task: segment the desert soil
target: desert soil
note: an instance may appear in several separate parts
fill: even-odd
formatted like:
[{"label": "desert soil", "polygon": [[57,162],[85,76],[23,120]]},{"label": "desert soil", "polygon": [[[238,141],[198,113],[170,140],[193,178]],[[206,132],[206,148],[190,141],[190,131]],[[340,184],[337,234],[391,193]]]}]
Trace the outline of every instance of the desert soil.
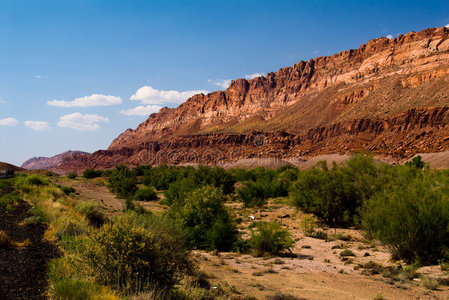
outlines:
[{"label": "desert soil", "polygon": [[[29,213],[30,205],[21,200],[19,206],[12,212],[8,212],[0,207],[0,230],[5,231],[14,242],[23,243],[27,238],[32,243],[28,246],[18,247],[11,249],[0,249],[0,299],[46,299],[47,279],[47,265],[51,259],[55,258],[61,255],[57,247],[43,239],[44,234],[46,227],[42,224],[23,226],[19,224],[26,218],[32,215]],[[0,189],[0,195],[6,191]]]},{"label": "desert soil", "polygon": [[[251,222],[277,220],[291,232],[293,238],[296,242],[292,250],[292,254],[280,257],[254,257],[248,254],[193,251],[192,254],[199,267],[209,279],[215,289],[223,289],[232,294],[234,300],[250,296],[259,299],[265,299],[279,292],[303,299],[373,299],[381,294],[384,299],[449,299],[449,286],[441,285],[435,290],[424,289],[418,278],[412,281],[397,281],[383,277],[379,274],[365,275],[365,269],[358,266],[371,262],[387,267],[399,263],[391,261],[391,255],[383,245],[366,240],[361,232],[355,229],[324,229],[329,234],[342,234],[346,237],[344,241],[340,239],[329,241],[305,236],[300,225],[304,215],[288,205],[284,199],[273,199],[264,209],[251,209],[243,208],[241,203],[231,203],[227,204],[233,212],[244,220],[238,226],[244,238],[248,238],[250,233],[248,227]],[[90,180],[79,178],[72,180],[62,177],[54,178],[55,183],[72,186],[76,189],[77,197],[82,201],[97,201],[111,214],[119,214],[123,208],[123,200],[117,198],[107,189],[102,179]],[[430,277],[441,278],[445,277],[438,266],[420,268],[418,272]],[[166,210],[166,206],[153,202],[145,203],[139,203],[153,211]],[[345,261],[339,254],[345,249],[350,249],[356,255]]]}]

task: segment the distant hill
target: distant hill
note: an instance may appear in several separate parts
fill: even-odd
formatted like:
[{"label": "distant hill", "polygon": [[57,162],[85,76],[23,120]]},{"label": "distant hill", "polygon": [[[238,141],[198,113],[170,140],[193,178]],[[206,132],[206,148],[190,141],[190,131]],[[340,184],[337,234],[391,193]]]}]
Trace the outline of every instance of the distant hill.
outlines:
[{"label": "distant hill", "polygon": [[65,152],[52,157],[35,157],[30,159],[26,161],[22,164],[22,168],[29,170],[36,170],[41,169],[45,170],[50,169],[56,166],[61,163],[66,159],[69,159],[75,155],[82,154],[88,154],[90,153],[79,151],[67,151]]},{"label": "distant hill", "polygon": [[12,170],[13,171],[24,171],[24,169],[8,163],[2,162],[0,162],[0,171]]}]

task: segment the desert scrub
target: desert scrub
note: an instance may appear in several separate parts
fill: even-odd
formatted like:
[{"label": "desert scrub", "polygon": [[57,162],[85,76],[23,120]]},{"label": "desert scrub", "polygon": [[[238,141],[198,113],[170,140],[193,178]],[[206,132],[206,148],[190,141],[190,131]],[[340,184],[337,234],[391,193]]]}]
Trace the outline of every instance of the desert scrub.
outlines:
[{"label": "desert scrub", "polygon": [[74,179],[78,176],[77,173],[71,172],[72,173],[68,173],[67,176],[69,179]]},{"label": "desert scrub", "polygon": [[5,194],[0,197],[0,208],[6,209],[6,210],[10,212],[14,211],[17,206],[19,205],[19,201],[21,200],[20,194],[16,192],[11,193]]},{"label": "desert scrub", "polygon": [[92,168],[87,168],[83,173],[83,177],[86,178],[90,179],[100,177],[103,175],[103,171],[101,170],[96,170]]},{"label": "desert scrub", "polygon": [[146,187],[138,190],[136,192],[134,196],[134,200],[141,201],[155,201],[159,199],[156,193],[152,187]]},{"label": "desert scrub", "polygon": [[132,199],[134,195],[137,190],[137,184],[136,175],[125,166],[123,165],[118,165],[110,174],[107,180],[107,185],[111,191],[116,194],[119,198],[126,199]]},{"label": "desert scrub", "polygon": [[126,213],[111,223],[107,223],[95,232],[86,244],[86,251],[84,255],[95,279],[102,284],[113,287],[125,293],[132,293],[144,291],[153,287],[165,289],[171,289],[175,283],[179,282],[181,275],[191,269],[192,264],[188,257],[188,250],[179,229],[168,221],[155,216],[144,216],[133,213]]},{"label": "desert scrub", "polygon": [[385,182],[383,191],[378,193],[367,201],[362,223],[368,234],[386,244],[394,258],[403,259],[407,262],[433,263],[442,258],[445,250],[449,245],[447,238],[447,229],[449,225],[449,183],[446,173],[433,172],[404,166],[389,168],[380,179]]},{"label": "desert scrub", "polygon": [[438,280],[434,278],[428,277],[423,277],[421,280],[421,285],[425,288],[429,290],[435,290],[438,288],[439,284]]},{"label": "desert scrub", "polygon": [[273,221],[274,222],[258,222],[255,226],[256,230],[251,229],[251,237],[249,241],[248,240],[249,245],[254,252],[256,256],[261,256],[266,253],[275,254],[279,254],[283,251],[286,250],[290,251],[293,244],[289,231],[287,229],[283,229],[279,224]]},{"label": "desert scrub", "polygon": [[211,186],[206,186],[195,190],[186,198],[185,203],[180,203],[177,205],[172,205],[168,213],[169,217],[182,226],[186,235],[187,240],[192,248],[207,249],[211,250],[216,249],[222,251],[231,250],[234,246],[238,239],[238,233],[236,227],[228,210],[224,205],[225,199],[221,190]]},{"label": "desert scrub", "polygon": [[64,194],[69,195],[72,193],[75,193],[75,189],[73,187],[69,186],[59,186],[59,187]]},{"label": "desert scrub", "polygon": [[341,258],[342,257],[355,256],[355,254],[353,253],[354,252],[348,249],[346,249],[344,250],[340,253]]},{"label": "desert scrub", "polygon": [[27,176],[24,180],[24,183],[30,185],[40,186],[47,185],[49,184],[49,180],[46,178],[42,177],[38,175],[29,175],[31,176]]},{"label": "desert scrub", "polygon": [[97,203],[93,202],[82,202],[75,206],[75,210],[85,217],[89,222],[90,224],[95,226],[97,227],[102,226],[106,219],[106,217],[100,206]]}]

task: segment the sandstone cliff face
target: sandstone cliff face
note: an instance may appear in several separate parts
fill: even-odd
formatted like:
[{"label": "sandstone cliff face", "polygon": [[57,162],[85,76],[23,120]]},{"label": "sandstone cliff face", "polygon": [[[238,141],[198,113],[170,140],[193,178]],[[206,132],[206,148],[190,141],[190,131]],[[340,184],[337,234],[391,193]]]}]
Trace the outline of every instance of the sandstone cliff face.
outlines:
[{"label": "sandstone cliff face", "polygon": [[233,81],[227,90],[193,96],[176,109],[164,108],[159,113],[151,115],[134,130],[128,129],[113,141],[108,149],[95,152],[91,155],[79,154],[63,159],[54,169],[59,171],[81,169],[86,167],[107,168],[120,163],[131,165],[169,163],[218,163],[246,158],[265,157],[286,158],[300,156],[312,156],[324,153],[345,153],[357,151],[366,151],[403,158],[411,157],[414,153],[449,150],[449,52],[449,28],[434,28],[402,35],[394,39],[382,38],[370,41],[358,49],[346,51],[331,56],[312,59],[251,80],[239,79]]},{"label": "sandstone cliff face", "polygon": [[[423,83],[443,77],[447,78],[449,71],[449,30],[445,28],[423,30],[418,33],[411,33],[392,39],[382,38],[370,41],[356,50],[350,50],[326,57],[319,57],[306,62],[302,61],[295,65],[251,80],[240,79],[233,81],[227,91],[219,91],[206,95],[195,95],[175,109],[164,108],[158,113],[151,116],[134,130],[127,130],[111,143],[110,149],[134,146],[146,141],[154,141],[171,138],[175,136],[215,132],[229,131],[238,133],[245,132],[245,128],[237,125],[256,116],[257,124],[251,124],[250,129],[264,130],[269,121],[282,113],[285,108],[293,105],[310,107],[312,102],[325,102],[322,108],[314,106],[312,110],[319,114],[323,113],[332,115],[327,118],[321,118],[314,122],[307,121],[299,128],[292,129],[289,123],[276,128],[298,134],[314,127],[327,125],[378,89],[383,87],[377,83],[388,78],[399,77],[402,87],[418,87]],[[338,90],[334,90],[331,97],[322,92],[326,89],[340,87]],[[364,117],[365,112],[348,116],[353,119]],[[296,118],[303,118],[301,114],[296,114]],[[324,97],[326,101],[319,101]],[[387,115],[391,112],[387,109]],[[403,111],[392,111],[398,113]]]}]

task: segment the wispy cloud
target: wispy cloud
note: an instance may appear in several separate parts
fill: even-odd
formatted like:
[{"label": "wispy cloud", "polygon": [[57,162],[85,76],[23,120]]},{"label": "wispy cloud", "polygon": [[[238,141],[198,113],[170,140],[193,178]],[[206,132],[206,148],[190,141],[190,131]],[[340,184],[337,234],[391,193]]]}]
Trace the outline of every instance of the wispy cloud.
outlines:
[{"label": "wispy cloud", "polygon": [[40,131],[49,130],[50,128],[48,122],[44,121],[25,121],[25,126],[26,126],[36,131]]},{"label": "wispy cloud", "polygon": [[232,79],[215,80],[209,79],[208,78],[208,82],[220,87],[224,89],[226,89],[230,86]]},{"label": "wispy cloud", "polygon": [[56,100],[48,101],[46,105],[61,107],[85,107],[100,106],[104,106],[117,105],[122,103],[122,99],[116,96],[96,94],[91,94],[93,95],[77,98],[71,101],[61,100]]},{"label": "wispy cloud", "polygon": [[17,119],[13,118],[3,118],[5,119],[0,119],[0,126],[5,126],[14,127],[18,125],[19,123],[19,121]]},{"label": "wispy cloud", "polygon": [[391,35],[387,35],[386,38],[391,39],[393,39],[393,35],[389,34]]},{"label": "wispy cloud", "polygon": [[448,24],[443,27],[449,28],[449,24]]},{"label": "wispy cloud", "polygon": [[163,105],[168,103],[172,103],[179,104],[183,102],[193,95],[203,93],[208,93],[208,91],[202,90],[195,90],[185,91],[181,92],[173,90],[161,90],[155,89],[150,86],[143,86],[137,90],[135,94],[130,97],[130,100],[135,101],[139,101],[143,104],[154,105]]},{"label": "wispy cloud", "polygon": [[67,115],[61,116],[57,124],[58,127],[74,129],[80,131],[97,131],[100,127],[98,123],[108,123],[109,119],[105,117],[94,114],[82,114],[77,112]]},{"label": "wispy cloud", "polygon": [[131,116],[147,116],[153,113],[155,113],[159,111],[162,107],[157,105],[149,105],[145,106],[138,106],[134,108],[130,109],[122,110],[119,112],[124,115]]},{"label": "wispy cloud", "polygon": [[36,75],[32,77],[35,77],[33,78],[40,79],[45,79],[49,77],[42,75]]},{"label": "wispy cloud", "polygon": [[263,73],[252,73],[254,74],[249,74],[245,75],[245,79],[253,79],[257,77],[260,77],[266,75]]},{"label": "wispy cloud", "polygon": [[319,52],[319,50],[314,50],[312,53],[312,54],[317,55]]},{"label": "wispy cloud", "polygon": [[7,104],[7,101],[5,101],[1,98],[3,97],[0,97],[0,104]]}]

